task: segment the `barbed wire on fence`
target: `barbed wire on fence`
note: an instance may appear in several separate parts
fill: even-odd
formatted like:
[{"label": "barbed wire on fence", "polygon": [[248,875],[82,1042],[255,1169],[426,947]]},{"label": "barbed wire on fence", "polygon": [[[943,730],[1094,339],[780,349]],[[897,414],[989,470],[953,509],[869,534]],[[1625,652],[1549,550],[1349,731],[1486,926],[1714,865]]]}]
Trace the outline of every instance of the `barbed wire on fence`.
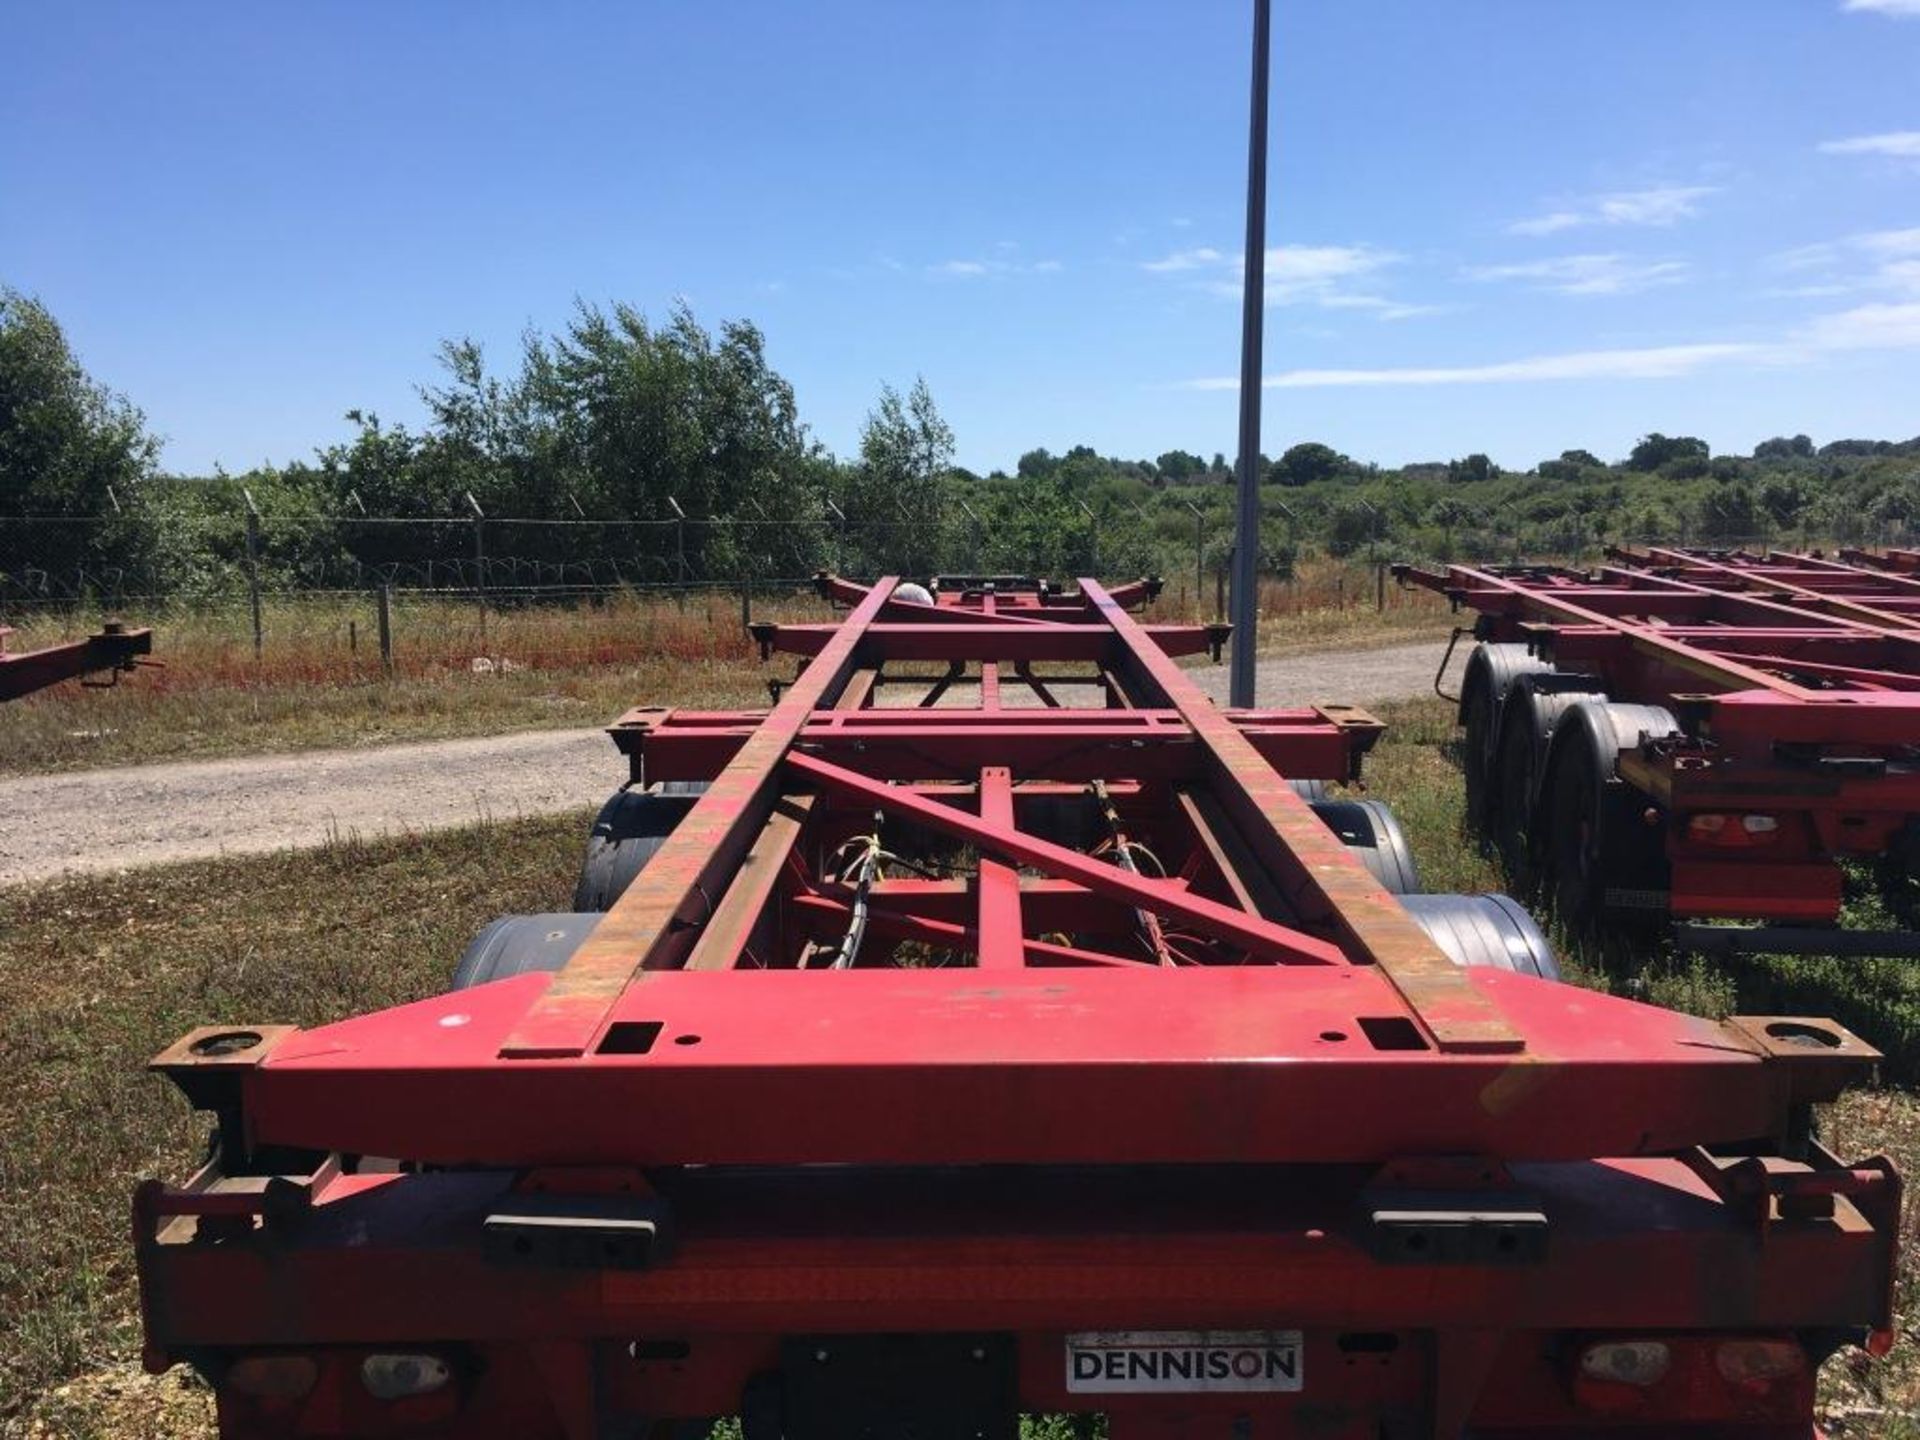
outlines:
[{"label": "barbed wire on fence", "polygon": [[[827,514],[798,516],[516,517],[394,516],[194,512],[144,516],[162,537],[142,564],[76,557],[109,552],[103,541],[141,523],[140,515],[0,516],[0,615],[81,606],[140,606],[156,610],[222,599],[366,594],[378,590],[475,598],[483,605],[590,599],[619,591],[684,593],[794,583],[825,567],[860,577],[893,571],[1157,571],[1200,594],[1218,583],[1232,549],[1229,516],[1182,497],[1183,507],[1095,513],[1089,506],[1040,537],[986,521],[968,505],[924,515],[850,517],[836,505]],[[1540,523],[1413,524],[1372,505],[1364,533],[1301,538],[1299,517],[1286,510],[1283,539],[1262,556],[1265,573],[1283,578],[1308,547],[1376,563],[1386,559],[1516,561],[1525,556],[1578,563],[1598,557],[1606,540],[1672,544],[1676,536],[1615,533],[1589,515],[1571,514]],[[1677,542],[1726,546],[1809,543],[1804,530],[1745,535],[1689,534],[1683,526]],[[1904,524],[1862,522],[1848,535],[1823,538],[1885,544],[1908,538]]]}]

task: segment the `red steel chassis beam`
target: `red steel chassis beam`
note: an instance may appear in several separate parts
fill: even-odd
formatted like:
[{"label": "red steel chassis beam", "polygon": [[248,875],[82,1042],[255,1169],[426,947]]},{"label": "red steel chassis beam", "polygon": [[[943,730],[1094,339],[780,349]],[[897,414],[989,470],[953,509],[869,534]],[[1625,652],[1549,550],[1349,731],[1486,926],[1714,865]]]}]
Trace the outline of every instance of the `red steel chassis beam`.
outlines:
[{"label": "red steel chassis beam", "polygon": [[14,632],[8,627],[0,626],[0,702],[18,699],[65,680],[101,672],[130,672],[136,667],[137,657],[151,653],[151,629],[128,629],[119,621],[109,621],[94,636],[25,652],[8,652],[7,640]]},{"label": "red steel chassis beam", "polygon": [[[1512,973],[1457,968],[1295,793],[1261,744],[1271,730],[1347,775],[1377,727],[1354,711],[1227,713],[1207,699],[1127,608],[1150,590],[943,594],[929,607],[829,578],[822,588],[853,607],[834,632],[774,626],[768,644],[812,657],[771,710],[753,717],[630,717],[617,728],[640,767],[705,773],[713,782],[565,965],[314,1028],[213,1026],[188,1035],[153,1062],[220,1122],[221,1157],[187,1188],[144,1187],[135,1221],[150,1366],[191,1358],[217,1376],[226,1435],[413,1433],[366,1395],[357,1367],[371,1350],[441,1355],[454,1379],[414,1411],[454,1435],[616,1436],[633,1422],[732,1412],[755,1374],[792,1367],[794,1336],[983,1334],[974,1359],[1002,1352],[1021,1407],[1107,1411],[1115,1435],[1209,1433],[1239,1413],[1272,1434],[1437,1435],[1604,1431],[1624,1404],[1645,1423],[1718,1425],[1724,1434],[1809,1434],[1807,1364],[1740,1393],[1711,1377],[1716,1346],[1754,1336],[1796,1355],[1828,1334],[1882,1335],[1889,1320],[1899,1181],[1882,1161],[1848,1165],[1803,1142],[1808,1109],[1872,1067],[1874,1052],[1831,1022],[1787,1017],[1707,1021]],[[1174,1396],[1071,1389],[1069,1334],[1131,1330],[1297,1330],[1304,1390]],[[667,1234],[645,1264],[511,1262],[482,1241],[531,1205],[591,1238],[643,1200]],[[1649,1391],[1586,1383],[1563,1359],[1574,1340],[1628,1332],[1673,1337],[1676,1384]],[[977,707],[874,705],[933,628],[946,627]],[[1092,849],[1069,843],[1048,808],[1094,793],[1110,832]],[[263,1355],[319,1368],[283,1395],[227,1382]],[[1100,708],[1049,707],[1058,678],[1086,680]],[[862,862],[898,849],[928,856],[902,873]],[[1072,733],[1102,762],[1063,777]]]}]

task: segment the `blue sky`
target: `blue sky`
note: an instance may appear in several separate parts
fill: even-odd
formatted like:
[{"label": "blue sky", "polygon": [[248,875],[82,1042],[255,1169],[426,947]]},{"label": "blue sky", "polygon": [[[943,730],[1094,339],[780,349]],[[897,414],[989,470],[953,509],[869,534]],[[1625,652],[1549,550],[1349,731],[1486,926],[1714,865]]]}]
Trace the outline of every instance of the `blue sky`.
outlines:
[{"label": "blue sky", "polygon": [[[971,467],[1007,466],[1032,445],[1133,455],[1233,449],[1249,8],[1243,0],[534,4],[38,5],[12,0],[0,110],[0,280],[48,301],[93,372],[141,404],[180,470],[291,460],[344,435],[350,406],[412,421],[439,339],[470,333],[508,364],[521,329],[562,324],[575,298],[624,299],[657,316],[683,295],[702,319],[753,318],[818,437],[846,454],[881,384],[925,375]],[[1266,451],[1310,437],[1385,463],[1485,451],[1516,467],[1576,445],[1613,458],[1649,429],[1694,433],[1735,451],[1777,432],[1904,439],[1920,431],[1920,0],[1277,0]]]}]

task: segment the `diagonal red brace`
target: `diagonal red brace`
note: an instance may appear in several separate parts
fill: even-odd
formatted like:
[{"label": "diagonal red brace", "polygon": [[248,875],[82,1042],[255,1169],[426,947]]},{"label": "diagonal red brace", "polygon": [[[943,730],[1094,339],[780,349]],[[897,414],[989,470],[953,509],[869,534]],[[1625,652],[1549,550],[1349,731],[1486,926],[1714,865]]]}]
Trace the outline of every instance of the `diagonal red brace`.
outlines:
[{"label": "diagonal red brace", "polygon": [[830,790],[967,840],[994,855],[1083,885],[1088,889],[1132,907],[1172,916],[1267,961],[1283,964],[1346,965],[1343,952],[1331,943],[1200,896],[1172,882],[1134,874],[1007,826],[995,825],[957,809],[804,754],[789,753],[786,765]]}]

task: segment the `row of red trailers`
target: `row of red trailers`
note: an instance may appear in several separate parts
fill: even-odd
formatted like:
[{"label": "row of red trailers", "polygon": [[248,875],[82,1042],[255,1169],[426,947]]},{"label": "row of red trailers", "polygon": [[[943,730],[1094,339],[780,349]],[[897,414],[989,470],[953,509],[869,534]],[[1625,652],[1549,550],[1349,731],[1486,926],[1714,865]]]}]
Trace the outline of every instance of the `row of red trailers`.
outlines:
[{"label": "row of red trailers", "polygon": [[942,583],[931,594],[822,577],[839,625],[763,627],[762,643],[805,664],[764,712],[633,711],[613,729],[635,778],[595,825],[575,913],[508,919],[482,935],[445,994],[315,1028],[235,1023],[193,1031],[154,1062],[216,1124],[214,1158],[186,1185],[145,1184],[133,1210],[149,1367],[191,1362],[212,1380],[224,1436],[656,1437],[738,1415],[747,1440],[1014,1440],[1023,1412],[1104,1415],[1111,1437],[1812,1437],[1815,1369],[1841,1346],[1890,1344],[1901,1181],[1883,1159],[1842,1160],[1814,1139],[1813,1109],[1872,1071],[1874,1051],[1836,1024],[1808,1017],[1693,1018],[1560,983],[1536,940],[1482,898],[1397,894],[1301,791],[1355,774],[1380,725],[1354,709],[1219,710],[1176,661],[1219,640],[1208,627],[1141,624],[1158,585]]},{"label": "row of red trailers", "polygon": [[1668,926],[1689,947],[1757,952],[1910,954],[1920,950],[1915,933],[1838,929],[1845,861],[1870,861],[1905,874],[1920,860],[1920,552],[1760,553],[1661,548],[1611,550],[1603,567],[1396,567],[1404,582],[1424,586],[1479,614],[1459,698],[1471,815],[1497,840],[1511,873],[1550,897],[1570,924],[1620,935]]}]

